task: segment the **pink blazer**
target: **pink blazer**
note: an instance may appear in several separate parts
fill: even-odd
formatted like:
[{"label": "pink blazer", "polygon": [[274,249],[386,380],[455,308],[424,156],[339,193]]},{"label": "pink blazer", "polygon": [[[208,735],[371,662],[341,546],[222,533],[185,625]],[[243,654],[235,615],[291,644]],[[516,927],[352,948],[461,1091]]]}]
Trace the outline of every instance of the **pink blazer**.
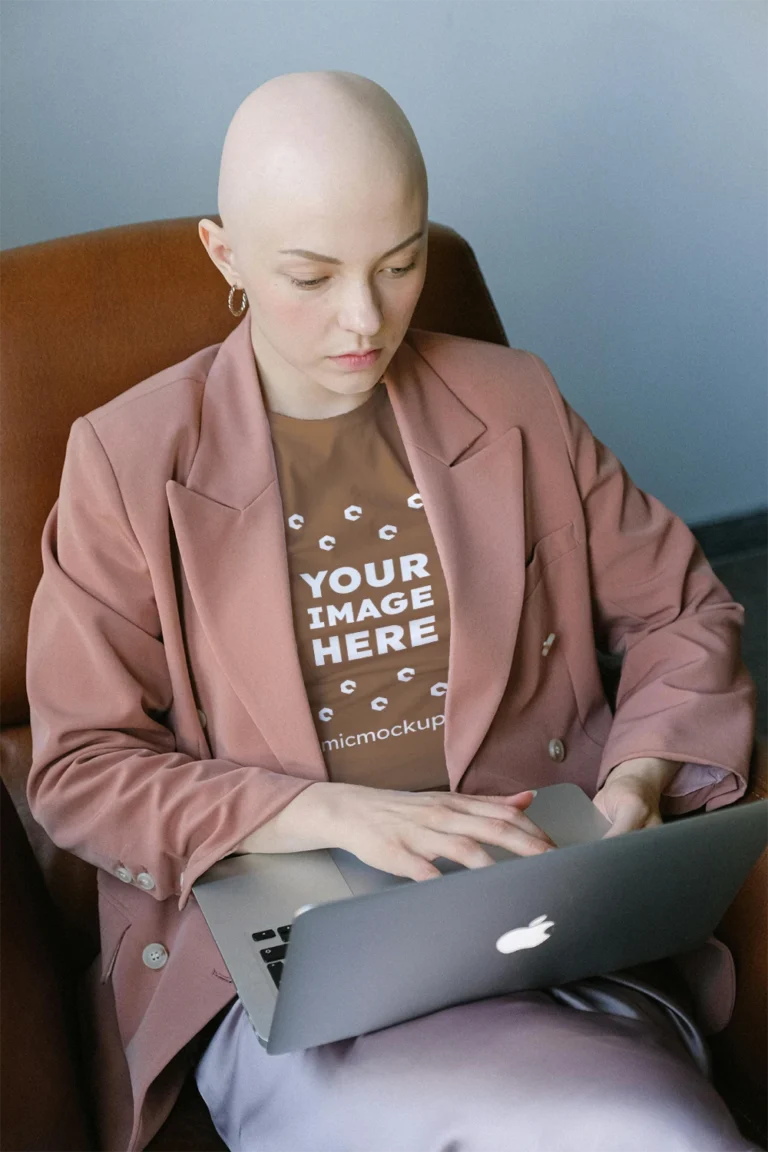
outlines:
[{"label": "pink blazer", "polygon": [[[44,572],[33,602],[29,628],[28,689],[35,752],[27,790],[32,813],[56,843],[97,866],[102,952],[90,975],[103,1142],[110,1148],[142,1149],[169,1113],[193,1057],[192,1039],[235,994],[231,980],[190,889],[198,877],[312,782],[328,778],[306,695],[294,639],[280,490],[246,316],[228,338],[147,379],[72,424],[58,500],[47,519],[42,540]],[[755,687],[739,655],[744,611],[714,574],[687,525],[642,490],[564,399],[543,360],[527,351],[411,328],[383,376],[442,563],[451,605],[450,658],[444,732],[448,773],[453,791],[497,795],[568,779],[594,795],[613,766],[629,758],[654,754],[682,763],[663,805],[668,813],[729,804],[745,791],[755,723]],[[595,648],[625,654],[615,716],[611,715],[601,682]],[[147,948],[162,964],[149,966]]]}]

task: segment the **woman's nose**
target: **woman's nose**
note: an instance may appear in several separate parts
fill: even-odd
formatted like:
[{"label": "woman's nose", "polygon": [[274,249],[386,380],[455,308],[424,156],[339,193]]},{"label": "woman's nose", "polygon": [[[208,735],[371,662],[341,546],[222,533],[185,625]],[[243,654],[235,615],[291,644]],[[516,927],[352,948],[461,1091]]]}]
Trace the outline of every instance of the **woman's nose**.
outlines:
[{"label": "woman's nose", "polygon": [[363,339],[369,341],[380,331],[382,318],[382,309],[371,286],[364,284],[348,288],[341,316],[342,326],[349,332],[354,331]]}]

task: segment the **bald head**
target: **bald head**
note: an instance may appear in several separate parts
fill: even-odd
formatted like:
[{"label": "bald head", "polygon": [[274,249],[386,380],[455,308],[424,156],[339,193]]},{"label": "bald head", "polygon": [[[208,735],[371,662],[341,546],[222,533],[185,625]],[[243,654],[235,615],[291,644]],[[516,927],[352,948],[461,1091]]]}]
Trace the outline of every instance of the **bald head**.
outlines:
[{"label": "bald head", "polygon": [[323,71],[286,74],[273,78],[249,94],[235,112],[223,143],[218,190],[218,208],[225,231],[235,251],[301,213],[343,213],[349,208],[352,219],[366,206],[384,213],[394,197],[420,195],[426,208],[428,194],[426,169],[418,142],[402,109],[380,85],[355,73]]},{"label": "bald head", "polygon": [[[367,78],[348,72],[310,72],[279,75],[257,88],[238,107],[226,133],[221,160],[218,201],[222,223],[200,220],[198,233],[210,257],[230,285],[246,292],[251,340],[266,406],[284,414],[317,418],[347,409],[362,401],[384,371],[406,333],[425,280],[428,243],[428,195],[426,170],[419,145],[404,112],[385,90]],[[337,356],[378,348],[381,354],[365,368],[336,361]]]}]

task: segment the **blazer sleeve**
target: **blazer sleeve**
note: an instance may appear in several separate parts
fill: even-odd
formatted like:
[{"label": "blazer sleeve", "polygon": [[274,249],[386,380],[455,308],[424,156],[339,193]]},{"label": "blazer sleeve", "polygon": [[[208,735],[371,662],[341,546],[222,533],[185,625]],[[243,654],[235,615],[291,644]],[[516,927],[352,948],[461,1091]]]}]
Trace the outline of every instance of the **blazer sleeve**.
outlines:
[{"label": "blazer sleeve", "polygon": [[111,873],[126,868],[135,876],[147,872],[156,883],[149,894],[160,901],[177,894],[182,909],[197,878],[314,781],[216,758],[197,760],[176,750],[175,732],[163,722],[174,700],[150,570],[130,523],[109,461],[90,420],[81,416],[70,429],[58,499],[47,517],[42,538],[43,574],[33,597],[28,631],[27,680],[33,748],[27,791],[31,813],[58,846]]},{"label": "blazer sleeve", "polygon": [[637,488],[616,456],[594,434],[562,396],[549,369],[540,358],[530,353],[549,391],[566,444],[585,517],[596,648],[623,656],[614,717],[599,769],[597,785],[600,789],[612,768],[627,760],[650,755],[682,763],[660,800],[662,814],[679,814],[705,805],[708,811],[735,801],[746,791],[755,732],[756,688],[741,656],[741,638],[745,611],[715,575],[696,538],[684,522],[657,499]]}]

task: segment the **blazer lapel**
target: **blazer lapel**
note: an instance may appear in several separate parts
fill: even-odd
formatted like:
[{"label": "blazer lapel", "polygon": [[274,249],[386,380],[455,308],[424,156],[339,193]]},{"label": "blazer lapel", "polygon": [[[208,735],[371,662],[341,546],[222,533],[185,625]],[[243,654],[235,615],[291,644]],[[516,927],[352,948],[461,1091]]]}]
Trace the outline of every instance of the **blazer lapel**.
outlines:
[{"label": "blazer lapel", "polygon": [[452,791],[458,791],[462,776],[473,759],[495,715],[508,681],[520,617],[524,590],[525,530],[521,430],[516,426],[478,441],[488,430],[408,342],[408,334],[383,377],[440,559],[448,592],[451,622],[444,736],[447,771]]},{"label": "blazer lapel", "polygon": [[[329,779],[305,690],[294,632],[283,511],[268,419],[264,406],[246,316],[220,347],[206,380],[198,446],[186,481],[167,481],[167,498],[184,572],[207,639],[232,687],[287,773],[320,780]],[[444,734],[447,768],[452,790],[456,790],[493,720],[508,679],[522,607],[525,553],[521,433],[515,425],[466,454],[488,428],[466,407],[410,344],[407,333],[383,378],[443,568],[449,596],[451,623]]]}]

